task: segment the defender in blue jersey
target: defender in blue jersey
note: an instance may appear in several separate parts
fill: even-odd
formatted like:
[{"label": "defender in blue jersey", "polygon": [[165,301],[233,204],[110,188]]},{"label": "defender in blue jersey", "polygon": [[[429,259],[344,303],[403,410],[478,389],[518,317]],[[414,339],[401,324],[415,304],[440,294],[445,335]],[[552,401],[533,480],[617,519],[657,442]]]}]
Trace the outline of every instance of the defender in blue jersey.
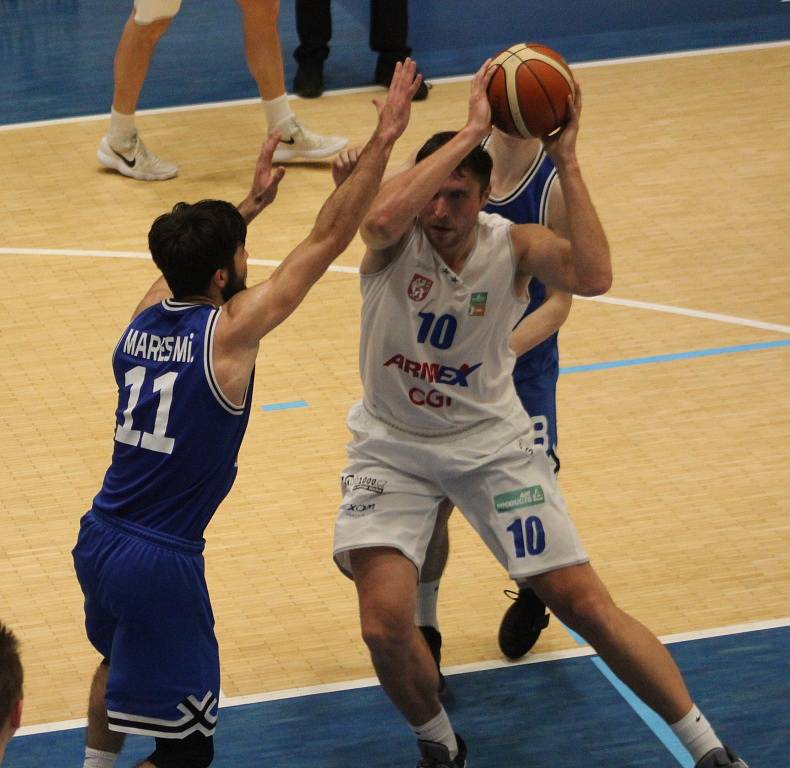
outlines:
[{"label": "defender in blue jersey", "polygon": [[[543,447],[553,460],[558,472],[560,464],[557,452],[556,389],[559,372],[558,331],[569,315],[572,299],[570,294],[548,288],[534,276],[528,284],[529,302],[522,318],[511,335],[511,346],[518,355],[513,374],[516,391],[533,424],[535,443]],[[538,139],[525,139],[509,136],[494,128],[483,144],[492,158],[491,193],[483,211],[498,214],[517,224],[542,224],[563,236],[568,236],[565,206],[554,163]],[[441,638],[437,614],[438,590],[449,552],[448,520],[453,508],[451,503],[445,502],[440,506],[436,527],[421,570],[415,621],[421,629],[438,664],[441,658]],[[499,645],[504,655],[513,659],[520,658],[533,647],[549,619],[544,604],[524,581],[516,592],[505,591],[516,598],[503,617],[498,634]],[[441,691],[445,690],[444,678],[440,678]]]},{"label": "defender in blue jersey", "polygon": [[333,261],[348,246],[375,195],[393,145],[408,124],[412,96],[422,81],[412,60],[397,67],[385,104],[377,104],[380,120],[353,173],[326,201],[310,234],[262,284],[246,289],[246,227],[275,197],[284,169],[271,166],[280,135],[273,133],[261,149],[250,193],[237,208],[223,201],[207,200],[191,205],[180,203],[155,221],[149,233],[149,248],[163,276],[147,291],[113,352],[113,369],[118,388],[113,457],[102,486],[84,517],[73,553],[76,573],[85,597],[86,628],[89,640],[104,657],[91,686],[85,767],[114,765],[126,733],[154,736],[157,748],[141,765],[162,768],[200,768],[211,764],[220,684],[219,660],[212,612],[204,575],[203,532],[237,476],[236,458],[249,419],[255,362],[261,338],[289,316]]}]

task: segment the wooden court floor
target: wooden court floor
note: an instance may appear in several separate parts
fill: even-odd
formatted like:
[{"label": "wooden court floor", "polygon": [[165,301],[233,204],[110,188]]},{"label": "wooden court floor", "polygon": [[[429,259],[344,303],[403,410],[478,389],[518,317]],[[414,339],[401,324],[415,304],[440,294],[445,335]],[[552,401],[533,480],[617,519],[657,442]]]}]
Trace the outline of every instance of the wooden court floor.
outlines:
[{"label": "wooden court floor", "polygon": [[[93,158],[105,121],[87,121],[1,131],[0,256],[7,287],[0,308],[0,425],[3,435],[0,486],[0,615],[21,637],[26,671],[26,725],[81,717],[96,655],[83,636],[81,598],[69,559],[79,520],[97,490],[111,453],[115,396],[109,357],[119,334],[156,271],[147,260],[112,256],[144,253],[149,222],[177,201],[216,197],[238,201],[245,193],[262,133],[262,110],[255,104],[144,116],[138,120],[147,144],[182,167],[178,179],[161,183],[139,183],[99,170]],[[611,297],[699,310],[771,324],[773,328],[577,299],[561,338],[562,365],[572,366],[790,338],[790,215],[790,47],[771,48],[578,69],[585,100],[580,148],[584,172],[610,237],[616,269]],[[775,348],[561,376],[559,392],[561,483],[594,564],[619,602],[660,635],[790,616],[790,472],[788,465],[790,350]],[[236,486],[208,529],[207,568],[222,656],[224,693],[232,696],[367,677],[373,673],[359,636],[354,590],[331,563],[331,535],[344,457],[346,409],[360,394],[357,366],[359,296],[356,275],[333,272],[324,277],[297,313],[263,342],[258,362],[255,401]],[[452,554],[439,600],[446,665],[498,658],[495,635],[509,582],[458,515],[452,520]],[[275,204],[253,225],[247,243],[252,258],[279,260],[306,234],[331,183],[327,165],[290,166]],[[309,125],[363,142],[375,119],[368,92],[297,102],[297,111]],[[427,102],[414,105],[412,124],[392,157],[397,164],[430,133],[463,124],[467,84],[438,83]],[[536,650],[560,650],[574,644],[555,620]],[[266,413],[257,406],[302,398],[307,407]],[[362,251],[357,240],[337,263],[355,267]],[[265,279],[270,268],[251,266],[250,281]]]}]

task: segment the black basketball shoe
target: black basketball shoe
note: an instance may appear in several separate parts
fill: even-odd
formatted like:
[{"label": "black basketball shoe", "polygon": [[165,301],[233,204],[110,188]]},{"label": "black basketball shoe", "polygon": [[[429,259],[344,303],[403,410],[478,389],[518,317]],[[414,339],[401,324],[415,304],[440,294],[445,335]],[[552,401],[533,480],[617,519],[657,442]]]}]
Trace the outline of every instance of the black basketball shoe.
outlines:
[{"label": "black basketball shoe", "polygon": [[549,622],[549,617],[544,604],[530,588],[520,588],[517,594],[510,590],[505,590],[505,594],[514,600],[513,604],[508,608],[503,617],[498,634],[498,644],[503,654],[510,659],[514,660],[522,657],[535,645],[542,630],[546,628]]}]

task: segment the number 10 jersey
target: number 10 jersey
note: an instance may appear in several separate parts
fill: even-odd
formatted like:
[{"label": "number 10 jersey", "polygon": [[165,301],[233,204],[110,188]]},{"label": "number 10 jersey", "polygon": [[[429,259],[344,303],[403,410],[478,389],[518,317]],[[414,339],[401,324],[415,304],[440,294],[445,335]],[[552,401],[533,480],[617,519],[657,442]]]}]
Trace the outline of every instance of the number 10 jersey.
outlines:
[{"label": "number 10 jersey", "polygon": [[[363,383],[365,409],[380,420],[412,434],[440,437],[461,433],[486,421],[515,419],[524,412],[513,386],[512,373],[515,356],[509,346],[509,333],[525,311],[527,297],[515,295],[515,260],[510,235],[511,222],[495,214],[479,213],[475,244],[459,274],[454,273],[434,250],[420,224],[416,223],[400,254],[382,272],[360,276],[363,300],[360,351],[360,366]],[[354,430],[353,418],[347,424]]]}]

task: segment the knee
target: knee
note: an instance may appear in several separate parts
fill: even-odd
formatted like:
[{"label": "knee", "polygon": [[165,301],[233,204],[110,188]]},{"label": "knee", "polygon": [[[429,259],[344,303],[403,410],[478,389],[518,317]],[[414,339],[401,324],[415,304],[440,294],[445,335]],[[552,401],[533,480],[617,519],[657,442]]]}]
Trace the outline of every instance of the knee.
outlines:
[{"label": "knee", "polygon": [[615,623],[616,615],[618,611],[607,592],[590,591],[562,597],[556,605],[552,606],[552,610],[560,620],[590,642],[594,643],[596,639],[610,634]]},{"label": "knee", "polygon": [[158,38],[164,33],[173,17],[179,12],[182,0],[135,0],[133,18],[140,32],[147,33]]},{"label": "knee", "polygon": [[413,616],[406,616],[399,612],[383,607],[378,607],[377,609],[366,613],[361,619],[362,638],[370,651],[373,655],[388,654],[394,649],[402,646],[408,642],[408,637],[413,628]]}]

